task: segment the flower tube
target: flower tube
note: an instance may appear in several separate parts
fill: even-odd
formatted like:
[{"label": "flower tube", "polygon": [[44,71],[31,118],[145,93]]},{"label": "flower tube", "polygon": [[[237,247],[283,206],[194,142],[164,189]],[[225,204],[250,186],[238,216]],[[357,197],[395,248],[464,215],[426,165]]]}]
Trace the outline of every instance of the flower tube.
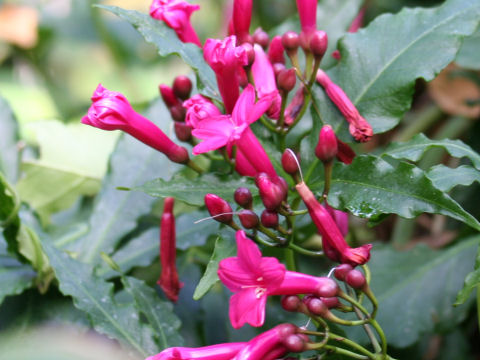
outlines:
[{"label": "flower tube", "polygon": [[232,21],[234,32],[238,39],[240,44],[245,42],[249,42],[250,38],[249,31],[252,13],[253,0],[234,0],[233,13],[233,21]]},{"label": "flower tube", "polygon": [[317,0],[296,0],[301,26],[302,31],[300,37],[302,46],[304,49],[308,49],[309,40],[311,35],[316,29]]},{"label": "flower tube", "polygon": [[186,149],[176,144],[171,140],[151,121],[134,111],[130,104],[124,95],[118,92],[110,91],[99,84],[92,96],[92,104],[88,111],[87,115],[82,118],[81,123],[89,125],[104,130],[110,131],[115,130],[121,130],[127,133],[151,147],[165,154],[171,161],[184,164],[189,163],[189,157]]},{"label": "flower tube", "polygon": [[242,342],[238,342],[236,343],[226,343],[196,348],[178,347],[167,348],[158,354],[149,357],[145,360],[230,360],[248,343]]}]

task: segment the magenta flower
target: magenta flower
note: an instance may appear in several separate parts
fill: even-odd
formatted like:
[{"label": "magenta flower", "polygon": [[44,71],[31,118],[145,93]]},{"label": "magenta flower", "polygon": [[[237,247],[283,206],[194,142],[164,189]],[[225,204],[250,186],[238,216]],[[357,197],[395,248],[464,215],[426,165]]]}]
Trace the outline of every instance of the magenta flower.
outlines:
[{"label": "magenta flower", "polygon": [[327,257],[334,261],[345,263],[355,266],[365,264],[370,258],[370,251],[373,245],[369,244],[356,248],[351,248],[345,240],[339,228],[329,213],[316,199],[314,195],[304,182],[302,182],[296,185],[296,189],[307,207],[309,213],[319,232],[322,237],[322,243],[324,252]]},{"label": "magenta flower", "polygon": [[323,87],[327,95],[337,107],[342,114],[349,123],[349,130],[351,134],[357,141],[366,142],[370,140],[373,135],[373,131],[371,126],[360,114],[354,105],[342,89],[332,81],[324,71],[318,70],[316,78],[317,82]]},{"label": "magenta flower", "polygon": [[248,344],[243,342],[239,342],[237,343],[226,343],[196,348],[178,347],[167,348],[158,354],[149,357],[145,360],[230,360],[243,348]]},{"label": "magenta flower", "polygon": [[317,0],[296,0],[301,26],[302,31],[300,36],[302,45],[302,47],[308,49],[309,45],[309,39],[311,35],[316,29]]},{"label": "magenta flower", "polygon": [[266,301],[269,295],[314,294],[318,296],[330,297],[336,295],[338,288],[335,282],[328,278],[318,277],[286,270],[284,265],[275,258],[271,257],[262,257],[260,251],[253,241],[247,238],[244,230],[236,232],[237,248],[237,256],[224,259],[219,263],[218,275],[220,279],[234,294],[230,299],[229,316],[233,327],[237,329],[247,323],[255,327],[262,326],[264,322]]},{"label": "magenta flower", "polygon": [[193,43],[201,47],[201,43],[198,36],[195,31],[190,22],[190,18],[193,12],[199,10],[201,6],[190,4],[189,2],[182,0],[153,0],[153,1],[150,7],[150,16],[158,20],[164,21],[168,26],[174,30],[181,41],[185,43]]},{"label": "magenta flower", "polygon": [[197,94],[183,102],[183,107],[187,109],[186,116],[185,120],[186,124],[193,128],[196,128],[200,122],[207,118],[221,115],[221,112],[210,100],[199,94]]},{"label": "magenta flower", "polygon": [[218,85],[225,107],[227,113],[231,114],[239,96],[239,83],[237,74],[242,67],[248,64],[248,59],[244,48],[240,46],[236,46],[236,36],[229,36],[223,40],[211,39],[207,39],[204,48],[204,57],[207,62],[215,72]]},{"label": "magenta flower", "polygon": [[121,93],[107,90],[100,83],[91,97],[92,104],[88,111],[87,115],[82,118],[81,123],[109,131],[114,130],[121,130],[131,135],[140,141],[165,154],[171,161],[179,163],[186,163],[190,160],[186,149],[176,144],[165,135],[156,125],[146,118],[134,111],[125,96]]},{"label": "magenta flower", "polygon": [[254,46],[255,56],[255,60],[252,66],[252,71],[257,92],[259,98],[269,97],[273,96],[273,102],[267,113],[270,118],[278,119],[281,107],[281,97],[277,88],[273,67],[263,49],[260,45],[256,44]]},{"label": "magenta flower", "polygon": [[278,63],[285,64],[284,49],[282,43],[282,37],[278,35],[273,37],[269,45],[268,54],[268,58],[272,64]]},{"label": "magenta flower", "polygon": [[332,208],[326,201],[324,205],[323,205],[338,227],[341,233],[344,237],[348,234],[348,214],[345,212]]},{"label": "magenta flower", "polygon": [[199,122],[197,128],[191,133],[196,137],[205,140],[193,148],[193,154],[198,154],[218,149],[226,145],[228,152],[235,144],[249,164],[253,166],[257,172],[265,172],[273,177],[277,176],[274,168],[264,149],[254,134],[249,127],[250,124],[259,119],[266,110],[271,106],[273,94],[262,98],[255,102],[255,91],[252,85],[249,84],[238,99],[233,110],[232,115],[222,115],[209,117]]},{"label": "magenta flower", "polygon": [[250,38],[249,33],[252,11],[253,0],[234,0],[233,13],[233,20],[232,22],[234,33],[241,44],[245,42],[249,42]]}]

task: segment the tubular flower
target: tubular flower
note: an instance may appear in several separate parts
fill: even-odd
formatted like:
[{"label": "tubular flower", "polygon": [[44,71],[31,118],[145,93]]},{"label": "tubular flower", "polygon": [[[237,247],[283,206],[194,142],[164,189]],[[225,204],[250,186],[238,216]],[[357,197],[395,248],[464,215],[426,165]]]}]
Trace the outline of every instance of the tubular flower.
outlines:
[{"label": "tubular flower", "polygon": [[316,29],[317,0],[296,0],[297,6],[298,11],[302,30],[301,35],[304,39],[304,43],[308,46],[308,41],[310,36]]},{"label": "tubular flower", "polygon": [[267,296],[274,295],[307,294],[311,293],[328,297],[335,296],[338,289],[336,284],[333,280],[285,270],[285,266],[272,257],[262,257],[260,251],[253,241],[247,238],[244,231],[240,230],[236,232],[237,248],[237,256],[224,259],[219,263],[218,275],[220,279],[234,294],[230,299],[229,315],[233,327],[237,329],[247,323],[256,327],[263,325],[265,317],[265,308]]},{"label": "tubular flower", "polygon": [[332,82],[326,73],[321,70],[318,70],[316,78],[317,82],[323,87],[327,95],[337,107],[342,114],[349,123],[349,130],[351,134],[357,141],[366,142],[370,140],[373,135],[373,131],[371,126],[360,114],[346,94],[339,86]]},{"label": "tubular flower", "polygon": [[221,115],[220,110],[209,100],[203,96],[198,94],[183,102],[183,106],[187,111],[185,120],[186,124],[195,129],[201,121],[207,118]]},{"label": "tubular flower", "polygon": [[223,40],[211,39],[207,39],[204,48],[204,57],[206,61],[215,72],[218,85],[225,107],[227,114],[231,113],[239,96],[239,83],[237,75],[239,69],[243,70],[242,67],[248,64],[248,60],[246,50],[241,46],[236,46],[236,37],[232,35]]},{"label": "tubular flower", "polygon": [[247,343],[243,342],[239,342],[237,343],[226,343],[196,348],[178,347],[167,348],[158,354],[149,357],[145,360],[231,360],[241,349],[245,347]]},{"label": "tubular flower", "polygon": [[323,207],[316,199],[314,195],[310,190],[305,183],[301,182],[295,186],[299,194],[306,205],[310,215],[318,230],[322,237],[322,243],[325,254],[329,258],[334,261],[345,263],[355,266],[365,264],[370,258],[370,252],[372,245],[368,244],[357,248],[353,248],[349,247],[337,225],[329,214],[328,210]]},{"label": "tubular flower", "polygon": [[233,27],[234,33],[237,37],[240,44],[249,41],[249,31],[251,19],[252,11],[253,0],[234,0],[233,13]]},{"label": "tubular flower", "polygon": [[263,49],[260,45],[256,44],[254,46],[255,56],[255,60],[252,66],[252,71],[257,92],[259,98],[269,97],[273,96],[273,103],[267,112],[268,116],[274,119],[278,119],[281,107],[281,97],[277,89],[274,71],[272,65]]},{"label": "tubular flower", "polygon": [[150,7],[150,16],[158,20],[164,21],[168,26],[174,30],[181,41],[185,43],[193,43],[201,47],[201,43],[198,36],[195,31],[190,22],[190,17],[194,11],[200,10],[200,6],[191,4],[189,2],[182,0],[153,0],[153,1]]},{"label": "tubular flower", "polygon": [[277,63],[285,64],[284,49],[282,44],[282,40],[281,36],[276,35],[278,36],[273,37],[270,43],[268,51],[268,57],[270,61],[272,64]]},{"label": "tubular flower", "polygon": [[175,220],[173,213],[174,198],[170,197],[166,197],[164,203],[164,210],[161,218],[160,231],[160,252],[161,274],[157,284],[161,287],[168,299],[174,302],[178,301],[178,293],[183,284],[179,282],[176,264],[176,243]]},{"label": "tubular flower", "polygon": [[274,168],[264,149],[254,134],[248,126],[259,118],[271,106],[273,94],[270,96],[264,96],[255,103],[255,91],[252,85],[249,84],[238,99],[231,115],[222,115],[209,117],[201,121],[192,133],[196,137],[205,140],[193,148],[193,153],[198,154],[218,149],[226,145],[228,152],[235,145],[247,161],[251,165],[255,168],[256,172],[265,172],[272,176],[277,176]]},{"label": "tubular flower", "polygon": [[87,115],[82,118],[81,123],[89,125],[104,130],[110,131],[115,130],[121,130],[131,135],[140,141],[165,154],[171,161],[179,163],[187,163],[189,159],[187,150],[171,141],[156,125],[146,118],[134,111],[125,96],[121,93],[107,90],[100,83],[91,97],[92,104],[88,111]]}]

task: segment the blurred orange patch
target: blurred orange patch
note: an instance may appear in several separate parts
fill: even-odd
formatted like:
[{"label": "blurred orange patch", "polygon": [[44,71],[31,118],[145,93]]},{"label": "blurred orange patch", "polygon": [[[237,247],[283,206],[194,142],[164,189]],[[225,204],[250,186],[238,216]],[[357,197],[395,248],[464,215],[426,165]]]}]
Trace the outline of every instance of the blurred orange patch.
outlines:
[{"label": "blurred orange patch", "polygon": [[23,48],[31,48],[36,45],[38,37],[38,14],[35,8],[24,6],[19,6],[11,4],[5,4],[0,7],[0,39]]}]

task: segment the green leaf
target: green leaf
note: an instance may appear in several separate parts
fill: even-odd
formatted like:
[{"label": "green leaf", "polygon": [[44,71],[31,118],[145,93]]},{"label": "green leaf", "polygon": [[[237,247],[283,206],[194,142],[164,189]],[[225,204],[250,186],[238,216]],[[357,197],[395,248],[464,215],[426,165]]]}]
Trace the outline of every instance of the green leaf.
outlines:
[{"label": "green leaf", "polygon": [[198,206],[204,205],[204,196],[208,193],[212,193],[217,195],[228,201],[233,200],[233,195],[236,188],[241,187],[248,187],[253,193],[256,188],[252,183],[248,182],[243,178],[238,180],[221,181],[218,177],[211,175],[205,175],[193,180],[181,176],[177,176],[168,181],[161,179],[157,179],[153,180],[133,189],[133,190],[142,191],[154,197],[173,197],[188,204]]},{"label": "green leaf", "polygon": [[101,8],[110,11],[128,22],[138,30],[148,43],[154,44],[157,48],[160,56],[167,56],[173,54],[180,56],[186,64],[188,64],[195,72],[201,83],[197,84],[201,93],[209,97],[219,98],[216,83],[215,75],[203,58],[203,51],[197,46],[190,43],[182,43],[178,38],[174,30],[170,29],[164,22],[154,19],[148,15],[132,10],[127,10],[113,6],[95,5]]},{"label": "green leaf", "polygon": [[210,289],[219,279],[217,273],[219,262],[224,259],[235,255],[236,250],[235,246],[232,246],[231,241],[229,241],[220,236],[216,239],[214,250],[205,272],[196,288],[193,296],[194,300],[198,300],[204,296]]},{"label": "green leaf", "polygon": [[477,251],[477,255],[475,263],[474,271],[469,273],[466,277],[464,282],[464,286],[458,294],[454,305],[457,306],[462,304],[466,302],[474,288],[480,285],[480,246]]},{"label": "green leaf", "polygon": [[16,181],[18,169],[18,162],[19,156],[17,146],[17,142],[19,138],[18,131],[18,125],[13,114],[11,109],[6,101],[0,97],[0,172],[4,173],[8,181],[12,182]]},{"label": "green leaf", "polygon": [[398,159],[404,159],[412,161],[418,161],[427,150],[438,147],[445,149],[451,156],[459,158],[466,157],[470,159],[474,167],[478,170],[480,170],[480,155],[474,151],[471,147],[459,140],[441,139],[443,140],[433,140],[429,139],[423,134],[418,134],[409,141],[405,142],[394,143],[389,146],[382,155],[386,155]]},{"label": "green leaf", "polygon": [[456,57],[455,62],[462,67],[473,70],[480,70],[480,29],[475,32],[475,33],[468,37],[466,37],[461,48]]},{"label": "green leaf", "polygon": [[[435,188],[423,171],[412,164],[404,162],[399,162],[394,166],[382,159],[371,155],[362,155],[355,158],[351,165],[346,165],[338,163],[334,166],[331,189],[328,197],[329,201],[335,208],[346,209],[357,216],[369,218],[374,221],[384,214],[394,213],[405,218],[412,218],[424,212],[442,214],[461,221],[480,231],[480,224],[473,216],[468,213],[456,202],[447,195]],[[322,184],[318,189],[324,189]]]},{"label": "green leaf", "polygon": [[75,306],[88,314],[90,320],[95,330],[112,338],[118,340],[124,345],[145,357],[156,353],[158,349],[155,344],[153,330],[140,322],[140,317],[134,304],[117,304],[113,297],[113,284],[94,276],[92,266],[85,264],[73,259],[47,242],[43,242],[42,246],[49,259],[59,283],[60,290],[64,295],[72,296]]},{"label": "green leaf", "polygon": [[[92,215],[89,220],[90,232],[76,242],[71,250],[79,253],[79,259],[85,262],[99,263],[101,259],[99,255],[102,251],[110,255],[121,238],[134,229],[137,225],[137,219],[143,215],[149,212],[155,200],[141,193],[120,191],[115,188],[121,186],[138,186],[146,179],[155,177],[160,175],[164,178],[169,178],[173,172],[178,169],[179,165],[170,162],[164,155],[129,136],[123,136],[118,143],[110,160],[110,172],[104,180],[102,185],[102,189],[97,197]],[[158,100],[150,109],[146,116],[158,124],[160,120],[166,118],[169,110]],[[166,134],[171,134],[168,130],[169,123],[164,121],[160,126]]]},{"label": "green leaf", "polygon": [[0,305],[6,296],[22,294],[21,293],[26,289],[32,286],[36,274],[31,267],[31,266],[21,263],[7,253],[6,244],[0,233],[0,282],[2,285],[0,288]]},{"label": "green leaf", "polygon": [[442,191],[447,192],[456,186],[460,185],[467,186],[471,184],[476,181],[480,183],[480,171],[472,167],[464,165],[456,168],[450,168],[444,165],[438,165],[431,168],[426,174],[427,176],[432,182],[435,187]]},{"label": "green leaf", "polygon": [[14,254],[18,253],[18,246],[17,237],[20,227],[20,221],[18,216],[18,212],[20,207],[20,202],[12,186],[6,180],[0,171],[0,228],[2,229],[3,235],[8,245],[8,249],[9,253]]},{"label": "green leaf", "polygon": [[170,347],[177,346],[182,346],[184,342],[182,336],[178,333],[181,323],[177,316],[173,312],[173,308],[172,304],[161,300],[156,292],[151,288],[147,286],[144,282],[132,277],[122,277],[122,283],[124,284],[125,290],[133,296],[139,309],[143,313],[154,330],[160,346],[160,350]]},{"label": "green leaf", "polygon": [[[448,0],[441,7],[428,9],[417,8],[413,9],[405,8],[397,14],[383,14],[370,23],[368,27],[352,34],[347,34],[339,43],[339,48],[342,58],[337,65],[328,72],[335,83],[342,87],[363,116],[369,121],[376,133],[387,131],[395,126],[410,107],[416,78],[422,78],[429,81],[453,60],[462,43],[463,37],[472,34],[477,28],[480,17],[480,2],[468,0]],[[318,98],[316,95],[315,100],[322,113],[322,120],[332,125],[337,132],[342,128],[341,134],[344,140],[351,139],[344,136],[348,127],[346,122],[337,110],[334,116],[323,115],[325,108],[335,106],[324,97]],[[317,87],[315,94],[324,92]]]},{"label": "green leaf", "polygon": [[465,306],[457,309],[452,307],[453,302],[465,276],[473,265],[475,253],[480,237],[476,236],[462,240],[456,245],[446,250],[438,251],[431,250],[425,246],[418,246],[412,250],[405,252],[399,252],[389,246],[375,246],[369,265],[373,275],[371,286],[379,302],[379,310],[377,320],[384,330],[389,344],[398,347],[406,347],[416,342],[422,334],[431,332],[437,327],[448,327],[452,328],[466,317],[469,309]]}]

